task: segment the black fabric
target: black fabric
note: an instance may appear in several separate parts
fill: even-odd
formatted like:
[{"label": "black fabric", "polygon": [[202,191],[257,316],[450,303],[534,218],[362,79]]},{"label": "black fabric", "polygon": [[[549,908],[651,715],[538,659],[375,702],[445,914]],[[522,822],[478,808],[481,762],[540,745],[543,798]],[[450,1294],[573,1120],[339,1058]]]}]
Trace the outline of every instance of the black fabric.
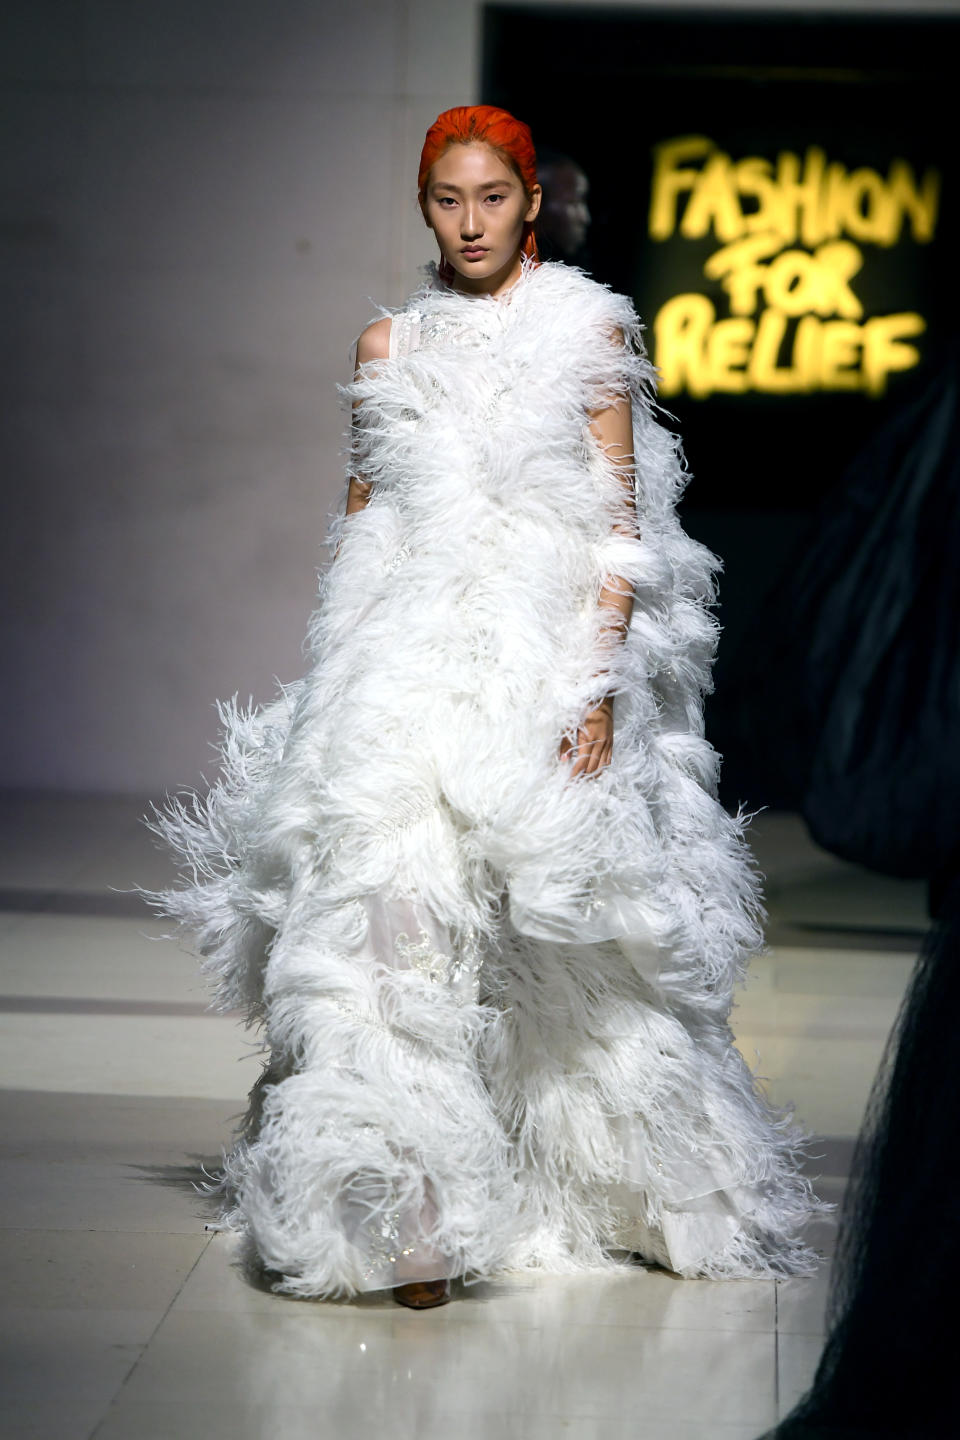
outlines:
[{"label": "black fabric", "polygon": [[744,708],[737,741],[776,794],[793,793],[815,840],[834,853],[888,874],[929,878],[960,843],[960,402],[960,345],[953,343],[928,386],[889,417],[849,469],[837,492],[822,505],[797,557],[767,605],[743,653],[735,686],[757,698]]},{"label": "black fabric", "polygon": [[927,878],[932,921],[871,1092],[842,1213],[827,1316],[827,1339],[811,1390],[765,1440],[942,1440],[957,1432],[952,1304],[960,1247],[954,1168],[960,1123],[960,1080],[956,1035],[960,1004],[960,431],[960,346],[953,344],[935,381],[888,420],[850,470],[839,499],[821,513],[822,530],[796,577],[796,630],[777,646],[776,686],[784,687],[791,662],[802,689],[792,719],[802,770],[803,813],[817,842],[841,856],[886,873]]},{"label": "black fabric", "polygon": [[915,1440],[943,1440],[957,1432],[954,1296],[960,1253],[957,1195],[952,1173],[960,1127],[960,1071],[956,1056],[957,1017],[960,1013],[960,865],[938,886],[939,912],[927,936],[872,1089],[842,1212],[828,1316],[828,1338],[810,1392],[765,1440],[863,1440],[893,1436]]}]

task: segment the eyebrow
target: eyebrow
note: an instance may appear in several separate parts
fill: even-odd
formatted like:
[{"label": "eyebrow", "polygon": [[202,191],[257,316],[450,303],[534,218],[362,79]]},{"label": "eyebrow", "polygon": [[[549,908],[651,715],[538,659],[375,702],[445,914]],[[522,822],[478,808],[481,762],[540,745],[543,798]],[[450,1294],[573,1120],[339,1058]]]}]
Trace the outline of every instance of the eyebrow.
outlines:
[{"label": "eyebrow", "polygon": [[[495,188],[500,189],[513,188],[513,182],[505,179],[498,179],[479,183],[475,188],[480,189],[486,189]],[[446,189],[454,191],[459,194],[463,193],[461,188],[451,183],[442,181],[436,181],[431,185],[431,189]]]}]

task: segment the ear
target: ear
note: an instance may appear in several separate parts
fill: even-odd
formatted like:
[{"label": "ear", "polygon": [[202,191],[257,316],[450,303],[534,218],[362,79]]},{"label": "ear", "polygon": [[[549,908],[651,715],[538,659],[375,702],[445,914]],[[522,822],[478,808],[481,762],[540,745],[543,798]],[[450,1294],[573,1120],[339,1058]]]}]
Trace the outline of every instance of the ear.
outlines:
[{"label": "ear", "polygon": [[418,195],[417,204],[426,227],[431,229],[433,228],[427,216],[425,208]]},{"label": "ear", "polygon": [[532,188],[530,194],[530,203],[527,211],[524,217],[525,222],[529,223],[534,221],[539,213],[541,207],[542,197],[542,186],[537,182]]}]

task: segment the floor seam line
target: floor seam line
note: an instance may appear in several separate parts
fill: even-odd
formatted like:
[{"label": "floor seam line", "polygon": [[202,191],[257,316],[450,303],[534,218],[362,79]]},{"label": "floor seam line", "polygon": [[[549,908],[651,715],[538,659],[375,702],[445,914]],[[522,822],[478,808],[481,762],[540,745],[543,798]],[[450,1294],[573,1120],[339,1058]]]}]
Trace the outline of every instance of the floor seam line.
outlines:
[{"label": "floor seam line", "polygon": [[781,1418],[780,1381],[780,1317],[779,1312],[780,1286],[781,1282],[777,1279],[774,1290],[774,1384],[775,1426],[779,1426]]},{"label": "floor seam line", "polygon": [[105,1410],[89,1433],[87,1440],[95,1440],[128,1383],[141,1363],[154,1339],[204,1255],[213,1238],[212,1233],[206,1240],[173,1296],[144,1343],[138,1355],[116,1389]]}]

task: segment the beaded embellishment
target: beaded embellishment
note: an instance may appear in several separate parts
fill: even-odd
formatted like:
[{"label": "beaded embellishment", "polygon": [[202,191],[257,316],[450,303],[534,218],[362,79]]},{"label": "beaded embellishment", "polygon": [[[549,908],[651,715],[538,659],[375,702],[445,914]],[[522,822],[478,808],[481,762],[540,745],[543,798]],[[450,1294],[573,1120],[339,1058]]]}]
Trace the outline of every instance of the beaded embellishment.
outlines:
[{"label": "beaded embellishment", "polygon": [[419,942],[411,941],[407,932],[401,931],[396,934],[394,941],[394,947],[401,960],[410,968],[416,970],[432,982],[444,983],[448,978],[451,962],[451,957],[436,948],[426,931],[421,928]]},{"label": "beaded embellishment", "polygon": [[394,1264],[402,1257],[406,1257],[414,1253],[415,1247],[411,1245],[401,1247],[401,1213],[397,1210],[391,1210],[380,1217],[379,1221],[363,1227],[367,1240],[367,1263],[364,1268],[364,1275],[367,1280],[373,1279],[385,1266]]},{"label": "beaded embellishment", "polygon": [[482,958],[479,942],[474,927],[467,927],[461,934],[451,953],[438,949],[429,934],[421,926],[418,940],[412,940],[406,931],[398,932],[394,940],[395,950],[401,961],[433,983],[442,984],[458,992],[462,998],[477,1002]]}]

